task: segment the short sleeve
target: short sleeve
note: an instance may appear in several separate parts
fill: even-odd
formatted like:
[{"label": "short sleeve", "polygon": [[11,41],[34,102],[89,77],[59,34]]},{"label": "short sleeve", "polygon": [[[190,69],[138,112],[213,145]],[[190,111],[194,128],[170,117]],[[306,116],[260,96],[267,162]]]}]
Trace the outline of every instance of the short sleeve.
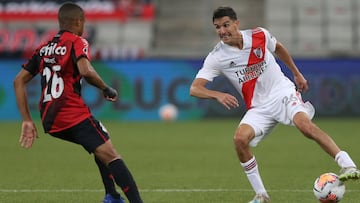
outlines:
[{"label": "short sleeve", "polygon": [[40,62],[40,58],[38,54],[38,51],[36,51],[33,55],[27,62],[22,65],[22,68],[28,71],[33,75],[35,75],[39,73]]},{"label": "short sleeve", "polygon": [[75,40],[74,44],[74,48],[76,59],[78,59],[82,57],[85,57],[90,60],[90,49],[88,41],[85,39],[80,37],[76,40]]},{"label": "short sleeve", "polygon": [[272,52],[274,52],[276,48],[277,40],[267,29],[263,28],[260,28],[264,31],[267,43],[267,48]]},{"label": "short sleeve", "polygon": [[206,57],[206,58],[204,62],[203,66],[199,71],[196,76],[196,78],[201,78],[205,79],[209,81],[213,81],[213,79],[221,74],[217,67],[220,65],[217,63],[215,58],[210,54]]}]

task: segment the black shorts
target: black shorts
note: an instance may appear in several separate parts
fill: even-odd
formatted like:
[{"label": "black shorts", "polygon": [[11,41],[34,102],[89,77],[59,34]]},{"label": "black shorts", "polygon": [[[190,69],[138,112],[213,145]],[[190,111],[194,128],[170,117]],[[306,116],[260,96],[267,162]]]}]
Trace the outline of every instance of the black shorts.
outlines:
[{"label": "black shorts", "polygon": [[106,142],[109,138],[108,132],[107,131],[103,125],[97,120],[93,117],[90,117],[76,125],[68,129],[59,132],[51,133],[49,134],[57,138],[78,144],[84,147],[89,153],[93,153],[97,147]]}]

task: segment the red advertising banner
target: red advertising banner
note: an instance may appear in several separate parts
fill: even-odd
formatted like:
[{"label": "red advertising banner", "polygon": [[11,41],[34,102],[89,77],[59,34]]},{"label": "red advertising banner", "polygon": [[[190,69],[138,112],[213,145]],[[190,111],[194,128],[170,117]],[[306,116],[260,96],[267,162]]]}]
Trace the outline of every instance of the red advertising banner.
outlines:
[{"label": "red advertising banner", "polygon": [[[121,34],[125,32],[126,25],[136,22],[142,22],[151,24],[154,14],[154,6],[150,1],[142,0],[93,0],[89,1],[83,0],[74,2],[80,5],[85,11],[86,19],[87,23],[83,37],[87,39],[92,46],[92,55],[93,59],[111,59],[138,58],[142,56],[147,45],[139,45],[131,47],[127,47],[120,43],[126,36]],[[57,19],[57,13],[59,8],[64,1],[36,0],[29,1],[25,0],[2,0],[0,3],[0,58],[29,58],[38,44],[48,40],[56,34],[58,30]],[[151,32],[151,29],[140,24],[141,28],[144,32]],[[118,36],[112,33],[120,33]],[[109,33],[105,32],[110,29]]]},{"label": "red advertising banner", "polygon": [[[97,0],[93,1],[74,1],[77,3],[85,10],[87,20],[91,21],[114,20],[124,21],[130,18],[140,18],[146,20],[152,20],[154,16],[154,6],[150,1],[127,0],[112,0],[104,1]],[[0,1],[0,21],[26,21],[49,20],[57,20],[57,13],[58,9],[62,3],[62,1],[37,1]]]},{"label": "red advertising banner", "polygon": [[[58,32],[57,28],[50,29],[36,28],[26,28],[12,29],[12,30],[0,27],[0,58],[26,58],[30,57],[32,53],[39,44],[46,41],[50,40]],[[95,30],[90,28],[89,27],[83,36],[92,43]]]}]

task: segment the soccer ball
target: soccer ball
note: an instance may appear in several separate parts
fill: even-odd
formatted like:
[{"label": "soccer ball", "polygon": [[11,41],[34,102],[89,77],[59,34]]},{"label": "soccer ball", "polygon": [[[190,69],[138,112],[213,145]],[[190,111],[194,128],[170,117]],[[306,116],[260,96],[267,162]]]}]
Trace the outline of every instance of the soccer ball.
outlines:
[{"label": "soccer ball", "polygon": [[313,191],[316,198],[322,203],[334,203],[338,202],[343,198],[345,191],[345,186],[343,182],[339,180],[338,176],[334,173],[324,173],[317,178],[314,183]]},{"label": "soccer ball", "polygon": [[162,106],[161,106],[159,110],[159,115],[162,120],[167,121],[172,121],[177,119],[178,114],[178,110],[176,106],[172,104],[166,104]]}]

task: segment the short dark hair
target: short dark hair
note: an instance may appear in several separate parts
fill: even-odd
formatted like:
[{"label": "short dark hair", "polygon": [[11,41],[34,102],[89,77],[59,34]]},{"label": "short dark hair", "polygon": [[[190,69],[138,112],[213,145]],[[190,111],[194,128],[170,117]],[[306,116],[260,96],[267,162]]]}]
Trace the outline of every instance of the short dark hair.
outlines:
[{"label": "short dark hair", "polygon": [[213,23],[215,19],[220,18],[227,16],[232,20],[237,20],[237,15],[235,11],[230,7],[219,7],[215,10],[214,10],[213,14],[213,18],[212,21],[213,19]]},{"label": "short dark hair", "polygon": [[69,1],[64,3],[63,3],[58,12],[58,18],[60,25],[61,28],[69,23],[69,21],[79,18],[84,18],[84,11],[80,6],[75,3]]}]

